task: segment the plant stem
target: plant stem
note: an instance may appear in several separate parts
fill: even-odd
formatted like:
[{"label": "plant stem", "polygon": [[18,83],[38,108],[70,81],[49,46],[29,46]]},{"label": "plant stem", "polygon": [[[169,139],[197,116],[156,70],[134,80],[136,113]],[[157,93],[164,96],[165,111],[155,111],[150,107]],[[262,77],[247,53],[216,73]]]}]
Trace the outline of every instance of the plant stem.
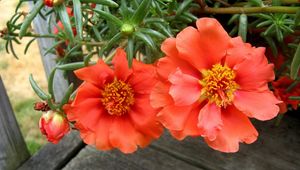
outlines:
[{"label": "plant stem", "polygon": [[[281,4],[296,4],[300,3],[300,1],[296,0],[281,0]],[[249,4],[248,2],[237,2],[231,5],[236,7],[240,6],[243,6]],[[272,0],[267,0],[262,2],[264,3],[262,4],[266,5],[270,5],[272,4]]]},{"label": "plant stem", "polygon": [[[27,34],[22,37],[29,37],[44,38],[58,38],[54,35],[47,35],[33,34]],[[3,36],[10,36],[17,37],[20,35],[16,33],[10,33]]]},{"label": "plant stem", "polygon": [[288,7],[278,6],[275,6],[271,7],[237,7],[219,8],[215,8],[207,7],[199,11],[202,13],[206,13],[221,14],[241,14],[262,13],[282,13],[295,14],[299,9],[300,11],[300,7]]}]

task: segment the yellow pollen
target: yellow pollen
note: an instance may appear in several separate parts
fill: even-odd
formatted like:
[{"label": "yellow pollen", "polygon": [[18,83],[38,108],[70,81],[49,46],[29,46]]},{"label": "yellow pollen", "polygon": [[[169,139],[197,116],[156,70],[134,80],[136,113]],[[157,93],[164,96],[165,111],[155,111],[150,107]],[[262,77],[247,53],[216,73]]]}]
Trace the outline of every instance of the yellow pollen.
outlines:
[{"label": "yellow pollen", "polygon": [[203,77],[203,79],[199,81],[202,86],[201,97],[208,98],[210,102],[214,102],[217,106],[221,107],[225,107],[230,104],[233,100],[234,96],[234,92],[239,88],[238,84],[235,81],[235,73],[232,69],[227,66],[223,66],[220,64],[216,64],[209,70],[205,70],[201,72]]},{"label": "yellow pollen", "polygon": [[114,115],[119,116],[126,114],[130,109],[131,105],[135,104],[134,103],[134,93],[130,85],[120,80],[115,79],[113,82],[105,85],[103,90],[102,95],[101,101],[107,111],[110,115]]}]

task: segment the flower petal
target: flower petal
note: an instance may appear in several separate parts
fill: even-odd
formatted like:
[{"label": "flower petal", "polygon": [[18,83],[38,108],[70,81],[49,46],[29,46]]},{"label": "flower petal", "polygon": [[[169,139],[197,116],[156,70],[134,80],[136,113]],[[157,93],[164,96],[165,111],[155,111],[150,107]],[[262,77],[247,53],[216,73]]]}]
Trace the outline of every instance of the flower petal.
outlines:
[{"label": "flower petal", "polygon": [[237,108],[245,114],[250,117],[253,117],[260,120],[269,120],[273,118],[277,115],[279,111],[279,106],[278,108],[277,104],[281,103],[273,94],[273,93],[269,91],[261,92],[251,92],[239,90],[235,92],[235,97],[233,102],[236,107]]},{"label": "flower petal", "polygon": [[99,60],[96,65],[94,65],[86,67],[79,69],[74,72],[77,77],[82,80],[86,81],[95,85],[98,87],[102,87],[107,81],[112,81],[114,76],[113,75],[113,71],[101,60]]},{"label": "flower petal", "polygon": [[126,81],[128,77],[132,74],[132,69],[130,69],[128,65],[128,61],[126,57],[126,53],[123,49],[119,48],[116,51],[116,53],[112,61],[112,63],[114,66],[114,68],[115,76],[119,78],[118,79],[125,81]]},{"label": "flower petal", "polygon": [[200,134],[199,128],[197,127],[199,112],[199,107],[194,107],[188,116],[188,117],[182,130],[170,130],[172,136],[179,140],[183,140],[185,137],[190,136],[199,136]]},{"label": "flower petal", "polygon": [[196,78],[187,74],[182,73],[179,67],[175,73],[170,75],[169,78],[168,78],[171,83],[171,85],[169,93],[173,98],[175,103],[175,105],[181,106],[188,105],[192,104],[198,100],[200,96],[200,90],[201,92],[199,80]]},{"label": "flower petal", "polygon": [[78,87],[76,96],[74,100],[74,104],[78,104],[86,100],[87,99],[91,99],[95,98],[100,99],[101,95],[101,90],[97,87],[91,83],[87,82],[84,82]]},{"label": "flower petal", "polygon": [[119,149],[124,153],[131,153],[137,150],[137,144],[141,145],[143,146],[148,144],[148,141],[144,141],[145,138],[137,131],[135,129],[131,123],[130,122],[129,117],[125,116],[121,116],[123,117],[115,117],[113,121],[113,123],[110,129],[109,139],[111,144],[115,147]]},{"label": "flower petal", "polygon": [[249,91],[264,91],[268,89],[267,82],[274,80],[275,76],[273,68],[273,64],[268,64],[268,62],[265,56],[264,55],[264,48],[258,48],[253,50],[255,51],[253,53],[252,51],[252,56],[241,63],[235,66],[234,69],[236,72],[236,76],[235,81],[239,84],[240,88],[241,89]]},{"label": "flower petal", "polygon": [[113,148],[112,144],[110,142],[109,137],[110,133],[110,129],[112,128],[113,121],[113,117],[108,114],[102,114],[98,122],[97,129],[95,132],[96,139],[95,144],[96,148],[102,150],[109,150]]},{"label": "flower petal", "polygon": [[144,94],[150,94],[151,91],[153,87],[156,83],[157,82],[156,75],[155,67],[151,65],[145,64],[142,63],[135,60],[133,62],[133,68],[134,72],[130,78],[128,80],[129,83],[134,90],[135,93]]},{"label": "flower petal", "polygon": [[173,103],[173,99],[172,98],[169,94],[169,87],[170,87],[169,83],[165,82],[167,83],[158,82],[153,88],[151,93],[150,98],[151,105],[155,108],[165,107],[165,106],[170,104]]},{"label": "flower petal", "polygon": [[187,61],[188,61],[193,65],[199,70],[206,69],[210,68],[210,66],[221,61],[221,59],[225,56],[229,43],[230,38],[227,33],[223,28],[221,24],[215,19],[209,18],[202,18],[197,20],[196,24],[198,28],[198,30],[192,27],[188,27],[179,33],[176,38],[176,44],[181,57]]},{"label": "flower petal", "polygon": [[215,140],[210,140],[206,137],[205,140],[209,146],[216,150],[218,150],[224,152],[237,152],[239,149],[239,142],[244,142],[248,144],[252,143],[257,140],[258,133],[247,117],[242,113],[232,106],[228,106],[222,113],[222,117],[223,125],[222,129],[219,132]]},{"label": "flower petal", "polygon": [[208,138],[210,140],[214,140],[216,137],[218,131],[222,128],[223,124],[221,118],[221,108],[216,106],[214,103],[207,103],[200,111],[200,113],[198,119],[198,126],[201,132],[201,136],[204,137]]},{"label": "flower petal", "polygon": [[189,117],[192,107],[193,106],[180,106],[170,105],[165,107],[158,113],[158,115],[157,116],[159,121],[167,128],[171,130],[183,130],[187,120]]}]

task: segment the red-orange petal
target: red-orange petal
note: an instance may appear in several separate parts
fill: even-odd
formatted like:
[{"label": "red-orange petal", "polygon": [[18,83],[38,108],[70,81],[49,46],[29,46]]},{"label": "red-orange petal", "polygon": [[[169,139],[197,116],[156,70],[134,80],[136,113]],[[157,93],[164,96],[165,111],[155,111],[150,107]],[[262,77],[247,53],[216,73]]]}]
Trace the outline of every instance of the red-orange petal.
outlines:
[{"label": "red-orange petal", "polygon": [[99,60],[96,65],[94,65],[86,67],[79,69],[74,72],[77,77],[82,80],[86,81],[95,85],[98,87],[102,87],[105,83],[113,80],[114,76],[113,70],[108,66],[101,60]]},{"label": "red-orange petal", "polygon": [[87,99],[91,99],[95,98],[99,99],[101,96],[101,90],[93,84],[88,82],[84,82],[78,87],[76,96],[73,103],[76,104],[78,104],[86,100]]},{"label": "red-orange petal", "polygon": [[169,94],[169,92],[170,84],[168,82],[162,83],[163,82],[158,82],[153,88],[151,93],[150,98],[151,105],[155,108],[165,107],[165,106],[170,104],[173,103],[173,99],[172,98]]},{"label": "red-orange petal", "polygon": [[153,87],[156,83],[157,82],[156,75],[155,67],[151,65],[144,64],[135,60],[133,62],[133,68],[134,72],[128,80],[128,82],[131,86],[133,89],[135,93],[142,94],[150,94],[151,91]]},{"label": "red-orange petal", "polygon": [[186,124],[186,122],[190,114],[192,107],[193,106],[182,106],[168,105],[170,106],[165,106],[157,115],[158,119],[164,126],[165,127],[171,130],[183,130]]},{"label": "red-orange petal", "polygon": [[247,116],[246,116],[242,113],[232,106],[227,106],[226,110],[222,111],[222,116],[223,126],[221,130],[219,132],[215,140],[210,140],[206,137],[205,140],[209,146],[216,150],[223,152],[237,152],[239,149],[239,142],[244,142],[248,144],[252,143],[257,140],[258,133],[250,121]]},{"label": "red-orange petal", "polygon": [[205,69],[209,69],[213,64],[220,62],[225,55],[228,47],[230,38],[227,33],[223,28],[221,24],[215,19],[211,18],[202,18],[197,20],[196,24],[198,29],[191,27],[186,28],[177,35],[176,40],[176,45],[180,55],[183,59],[189,61],[193,65],[199,70]]},{"label": "red-orange petal", "polygon": [[168,79],[171,83],[169,93],[172,97],[175,103],[175,105],[181,106],[190,105],[196,102],[199,98],[201,89],[200,84],[198,79],[194,77],[187,74],[182,73],[182,71],[178,68],[174,74],[170,74],[169,78]]},{"label": "red-orange petal", "polygon": [[119,48],[116,51],[116,53],[112,61],[113,66],[114,64],[114,68],[115,76],[119,79],[125,81],[126,81],[128,77],[132,74],[132,69],[130,69],[128,65],[128,61],[126,57],[126,53],[123,49]]},{"label": "red-orange petal", "polygon": [[179,140],[183,140],[185,137],[190,136],[200,136],[200,132],[198,127],[197,127],[199,112],[200,107],[193,107],[193,108],[188,117],[182,130],[170,130],[172,136],[177,139]]},{"label": "red-orange petal", "polygon": [[252,117],[261,120],[269,120],[275,117],[279,112],[279,108],[277,104],[281,103],[274,95],[273,93],[269,91],[261,92],[253,92],[237,90],[235,93],[233,102],[236,107],[237,108],[245,114],[250,117]]},{"label": "red-orange petal", "polygon": [[113,121],[113,117],[108,114],[102,114],[100,118],[96,127],[97,127],[97,130],[94,132],[96,137],[95,145],[97,149],[104,150],[109,150],[113,148],[113,147],[109,139],[110,131],[112,127]]},{"label": "red-orange petal", "polygon": [[268,89],[267,84],[270,81],[274,80],[275,76],[273,68],[273,64],[268,64],[267,61],[266,57],[264,55],[264,49],[262,48],[257,48],[256,50],[255,48],[251,58],[245,60],[241,63],[237,65],[235,65],[234,69],[236,72],[236,76],[235,81],[239,84],[240,88],[240,89],[250,91],[264,91]]},{"label": "red-orange petal", "polygon": [[144,136],[134,128],[129,119],[129,117],[125,116],[121,117],[115,117],[113,121],[113,123],[110,128],[109,140],[113,147],[115,147],[119,149],[124,153],[131,153],[137,150],[138,146],[136,145],[140,145],[144,146],[147,145],[150,141],[145,140]]},{"label": "red-orange petal", "polygon": [[204,137],[208,138],[209,140],[213,140],[215,139],[218,132],[222,127],[223,125],[221,117],[221,108],[217,106],[213,103],[207,103],[200,111],[200,113],[198,119],[198,125],[199,129],[201,132],[201,136]]}]

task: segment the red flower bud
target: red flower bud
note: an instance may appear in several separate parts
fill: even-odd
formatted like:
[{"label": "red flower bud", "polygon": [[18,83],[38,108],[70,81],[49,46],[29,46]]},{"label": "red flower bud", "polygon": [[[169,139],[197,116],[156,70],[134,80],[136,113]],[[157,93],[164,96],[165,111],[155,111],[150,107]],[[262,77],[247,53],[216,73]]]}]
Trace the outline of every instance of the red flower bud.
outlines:
[{"label": "red flower bud", "polygon": [[44,4],[49,7],[57,6],[63,3],[65,1],[63,0],[44,0]]},{"label": "red flower bud", "polygon": [[39,122],[39,126],[41,133],[47,137],[48,141],[53,143],[56,144],[70,131],[70,127],[67,119],[61,114],[57,112],[53,111],[49,111],[45,113],[44,112]]}]

